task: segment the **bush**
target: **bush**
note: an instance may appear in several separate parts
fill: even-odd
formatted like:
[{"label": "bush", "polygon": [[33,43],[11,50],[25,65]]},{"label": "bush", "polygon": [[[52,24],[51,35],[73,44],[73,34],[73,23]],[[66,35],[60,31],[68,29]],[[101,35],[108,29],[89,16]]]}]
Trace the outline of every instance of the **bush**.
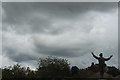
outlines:
[{"label": "bush", "polygon": [[62,77],[60,76],[64,77],[62,76],[68,76],[70,73],[70,65],[69,67],[70,63],[69,65],[68,60],[55,57],[49,56],[46,58],[39,58],[38,65],[39,63],[38,73],[37,74],[42,77],[46,77],[44,76],[51,77],[56,77],[54,76],[58,77]]}]

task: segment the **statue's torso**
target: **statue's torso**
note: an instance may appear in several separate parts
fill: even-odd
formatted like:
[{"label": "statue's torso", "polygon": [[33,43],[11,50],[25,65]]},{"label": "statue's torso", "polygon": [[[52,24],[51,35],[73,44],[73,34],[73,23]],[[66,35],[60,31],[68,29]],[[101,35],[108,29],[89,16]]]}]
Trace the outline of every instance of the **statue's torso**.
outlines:
[{"label": "statue's torso", "polygon": [[100,67],[101,66],[105,66],[105,59],[103,58],[99,58],[98,60],[99,62]]}]

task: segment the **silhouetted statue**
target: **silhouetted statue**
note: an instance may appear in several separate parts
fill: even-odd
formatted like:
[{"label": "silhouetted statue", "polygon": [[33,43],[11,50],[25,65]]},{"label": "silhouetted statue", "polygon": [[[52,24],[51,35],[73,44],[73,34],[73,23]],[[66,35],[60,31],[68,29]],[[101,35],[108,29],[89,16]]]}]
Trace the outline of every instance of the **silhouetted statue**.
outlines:
[{"label": "silhouetted statue", "polygon": [[104,73],[106,65],[105,62],[106,61],[110,60],[113,55],[112,55],[108,58],[104,58],[103,55],[103,53],[100,53],[99,55],[100,57],[95,56],[93,53],[92,51],[92,53],[93,57],[97,59],[99,63],[99,69],[101,78],[103,78]]},{"label": "silhouetted statue", "polygon": [[76,66],[72,66],[71,70],[72,74],[73,75],[77,74],[79,70],[80,69]]}]

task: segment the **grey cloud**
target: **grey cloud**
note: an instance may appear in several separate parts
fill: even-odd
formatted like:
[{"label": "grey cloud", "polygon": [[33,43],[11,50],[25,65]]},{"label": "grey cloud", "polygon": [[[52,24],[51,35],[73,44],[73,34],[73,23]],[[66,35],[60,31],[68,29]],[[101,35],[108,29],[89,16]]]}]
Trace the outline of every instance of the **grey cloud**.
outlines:
[{"label": "grey cloud", "polygon": [[50,46],[52,47],[44,46],[46,45],[39,43],[41,42],[35,42],[36,49],[35,47],[35,49],[39,54],[50,55],[58,56],[63,57],[77,57],[78,55],[79,54],[75,52],[79,51],[74,49],[60,48],[54,47]]},{"label": "grey cloud", "polygon": [[19,55],[13,56],[9,56],[12,60],[17,62],[26,61],[33,60],[37,60],[37,58],[32,55],[27,55],[30,53],[26,54],[22,53],[21,55],[19,52]]},{"label": "grey cloud", "polygon": [[[11,47],[3,47],[3,51],[4,55],[8,57],[12,60],[16,62],[26,61],[33,60],[37,60],[37,57],[32,55],[29,54],[31,53],[21,53],[18,51],[14,49],[12,49],[12,45]],[[34,53],[33,52],[33,54],[34,54]]]},{"label": "grey cloud", "polygon": [[[120,44],[120,28],[118,26],[118,66],[120,70],[120,52],[119,54],[120,50],[120,46],[119,48]],[[120,2],[118,2],[118,13],[120,13]],[[118,14],[118,21],[120,21],[120,14]],[[117,24],[120,25],[120,23]]]},{"label": "grey cloud", "polygon": [[[93,11],[108,12],[117,7],[116,6],[117,3],[109,3],[111,2],[105,3],[96,3],[98,2],[92,3],[83,2],[81,3],[54,3],[56,2],[47,3],[41,2],[43,3],[23,3],[25,2],[18,3],[14,3],[16,2],[10,3],[4,2],[2,7],[5,11],[6,14],[2,16],[6,16],[3,20],[3,30],[5,30],[7,29],[5,25],[4,27],[4,24],[13,25],[13,27],[9,27],[17,31],[19,33],[46,33],[50,34],[59,33],[63,31],[61,30],[55,29],[51,30],[50,28],[52,28],[52,23],[55,23],[51,21],[54,20],[58,20],[56,19],[67,20],[73,20],[77,18],[79,14],[80,15],[81,15],[81,19],[83,18],[82,15],[90,11]],[[50,30],[47,32],[44,30],[46,29]],[[42,18],[44,16],[47,18]],[[38,14],[35,14],[36,13]],[[39,16],[40,15],[42,16]],[[24,27],[25,26],[27,27]]]},{"label": "grey cloud", "polygon": [[[85,42],[87,43],[81,46],[81,44],[77,47],[75,47],[72,45],[70,45],[74,47],[71,48],[67,47],[69,48],[63,46],[59,47],[57,47],[61,44],[59,43],[57,44],[56,42],[56,46],[49,45],[45,45],[47,44],[41,42],[40,40],[35,40],[37,39],[33,38],[35,47],[35,51],[40,54],[49,55],[57,56],[61,57],[65,57],[70,58],[83,56],[84,54],[88,53],[93,50],[94,46],[95,45],[89,42]],[[78,43],[79,45],[79,42]]]},{"label": "grey cloud", "polygon": [[[87,62],[83,60],[87,57],[90,63],[91,59],[89,56],[92,54],[86,54],[89,53],[94,50],[98,51],[95,53],[98,53],[102,51],[107,55],[104,56],[107,56],[113,53],[118,53],[116,51],[116,43],[110,40],[116,40],[108,36],[109,34],[104,35],[104,31],[108,32],[113,26],[116,27],[114,21],[116,20],[115,18],[112,22],[108,22],[112,24],[108,27],[110,28],[106,28],[107,24],[103,24],[107,22],[107,21],[102,23],[98,21],[95,25],[96,18],[94,21],[93,17],[97,17],[101,19],[99,20],[105,20],[103,19],[102,19],[96,15],[92,14],[92,19],[90,16],[89,12],[92,11],[99,13],[104,16],[104,15],[108,14],[107,17],[105,15],[105,19],[109,17],[109,13],[110,15],[110,19],[112,19],[111,14],[113,15],[114,11],[113,9],[117,10],[116,9],[117,7],[117,3],[83,3],[85,2],[79,3],[8,3],[4,2],[2,8],[3,6],[4,11],[3,20],[3,32],[5,32],[3,35],[3,52],[6,57],[8,57],[14,61],[19,62],[23,62],[37,59],[39,57],[51,55],[59,57],[63,57],[68,58],[74,63],[77,62],[73,59],[76,58],[80,58],[82,62],[80,65],[81,66],[87,65]],[[25,44],[26,40],[24,41],[28,35],[32,41],[27,40],[27,42],[31,44],[29,45]],[[106,46],[109,46],[109,44],[115,48],[105,49]],[[21,46],[22,48],[23,49],[19,49],[20,47],[17,47],[21,44],[24,44]],[[112,45],[109,41],[113,42]],[[77,22],[79,24],[74,24]],[[21,51],[21,50],[25,50],[26,51]],[[114,62],[115,58],[114,59],[112,62]],[[114,31],[114,27],[112,30]],[[37,41],[34,39],[38,39]],[[14,45],[11,43],[15,43]],[[116,54],[113,55],[117,56]],[[100,25],[101,27],[98,26]],[[111,34],[113,33],[112,31]],[[32,48],[30,47],[33,46]]]}]

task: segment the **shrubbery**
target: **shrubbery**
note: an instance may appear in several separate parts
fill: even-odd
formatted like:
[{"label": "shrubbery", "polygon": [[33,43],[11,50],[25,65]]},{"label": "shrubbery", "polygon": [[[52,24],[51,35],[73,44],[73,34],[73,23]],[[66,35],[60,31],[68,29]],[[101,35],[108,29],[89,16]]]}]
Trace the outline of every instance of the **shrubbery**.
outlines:
[{"label": "shrubbery", "polygon": [[[91,65],[90,67],[84,69],[80,69],[76,66],[74,66],[70,68],[70,63],[69,65],[68,60],[60,58],[54,57],[50,57],[50,56],[46,58],[40,58],[38,62],[38,67],[35,71],[30,69],[29,67],[23,67],[19,64],[18,64],[4,68],[3,70],[2,68],[2,77],[5,78],[51,78],[55,77],[53,78],[65,77],[80,78],[86,78],[92,75],[97,72],[98,72],[98,71],[97,67]],[[115,76],[120,75],[120,70],[114,67],[108,67],[108,69],[107,73],[110,74],[115,77]]]}]

